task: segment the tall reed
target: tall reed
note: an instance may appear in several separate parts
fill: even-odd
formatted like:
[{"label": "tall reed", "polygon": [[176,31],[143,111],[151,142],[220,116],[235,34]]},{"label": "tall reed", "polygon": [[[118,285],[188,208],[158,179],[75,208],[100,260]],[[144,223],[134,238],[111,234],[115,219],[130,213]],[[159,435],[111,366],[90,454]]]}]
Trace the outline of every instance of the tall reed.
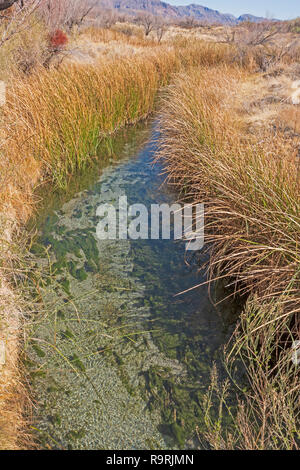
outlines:
[{"label": "tall reed", "polygon": [[[227,286],[237,294],[252,301],[252,307],[245,310],[236,333],[236,341],[229,355],[235,364],[241,354],[248,374],[250,387],[246,396],[246,410],[243,417],[247,416],[249,408],[256,413],[256,427],[252,428],[247,419],[240,419],[240,438],[237,445],[246,449],[250,441],[252,448],[276,447],[290,448],[296,445],[295,436],[276,414],[280,404],[286,410],[285,417],[290,419],[289,423],[295,423],[299,419],[298,408],[299,380],[295,380],[295,367],[291,362],[291,348],[293,341],[300,338],[299,312],[300,308],[300,252],[299,177],[295,163],[296,155],[291,153],[283,134],[266,131],[264,137],[260,142],[254,135],[248,135],[246,127],[238,111],[236,103],[239,87],[247,75],[239,69],[222,65],[217,67],[198,69],[188,74],[181,75],[169,89],[164,103],[161,121],[162,137],[160,157],[167,173],[168,181],[182,190],[182,196],[195,203],[206,202],[206,243],[210,250],[209,274],[211,278],[227,280]],[[276,429],[277,440],[273,447],[271,443],[272,430]],[[263,436],[260,440],[260,426],[265,426]],[[248,444],[242,439],[247,433]]]}]

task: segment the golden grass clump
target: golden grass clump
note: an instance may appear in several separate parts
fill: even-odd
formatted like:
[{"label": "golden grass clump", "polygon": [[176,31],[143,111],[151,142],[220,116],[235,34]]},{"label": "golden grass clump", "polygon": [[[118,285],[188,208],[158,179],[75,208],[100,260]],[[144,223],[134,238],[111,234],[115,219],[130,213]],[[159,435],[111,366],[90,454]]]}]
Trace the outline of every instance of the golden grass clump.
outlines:
[{"label": "golden grass clump", "polygon": [[197,64],[210,64],[231,61],[227,47],[200,42],[172,47],[166,45],[153,48],[144,48],[143,52],[131,57],[98,59],[94,65],[69,63],[49,70],[39,66],[28,76],[22,76],[14,81],[8,89],[6,105],[2,108],[1,119],[2,144],[0,149],[2,156],[0,162],[2,182],[0,196],[0,205],[5,205],[11,202],[23,212],[22,219],[26,219],[32,204],[32,188],[42,179],[47,178],[63,188],[67,183],[68,177],[78,170],[82,170],[88,162],[97,155],[97,150],[101,140],[126,125],[133,124],[149,115],[153,111],[157,90],[168,83],[171,74],[179,70]]},{"label": "golden grass clump", "polygon": [[[265,135],[263,141],[257,142],[256,137],[246,134],[246,126],[235,108],[237,92],[244,73],[234,68],[224,67],[195,70],[192,74],[180,76],[169,89],[161,121],[163,136],[161,154],[168,173],[169,181],[178,185],[197,202],[205,200],[207,203],[208,241],[214,240],[214,250],[219,254],[212,264],[214,272],[221,273],[224,267],[239,284],[239,291],[251,291],[254,286],[266,295],[266,285],[280,292],[297,271],[299,260],[299,182],[296,169],[296,155],[290,154],[290,146],[286,154],[282,133]],[[226,253],[230,248],[231,256],[227,260]],[[225,240],[222,235],[226,230],[228,236]]]},{"label": "golden grass clump", "polygon": [[[14,78],[21,73],[27,73],[33,70],[39,63],[43,63],[49,55],[49,34],[46,29],[44,24],[40,21],[38,21],[36,17],[32,16],[26,20],[26,22],[18,28],[15,29],[19,31],[17,34],[12,35],[11,39],[4,43],[0,48],[0,80],[5,80],[9,82],[12,77]],[[0,36],[4,35],[5,21],[0,24]]]},{"label": "golden grass clump", "polygon": [[[244,364],[249,380],[249,386],[242,410],[235,419],[237,427],[234,446],[248,449],[265,448],[293,448],[297,446],[295,423],[299,423],[299,378],[291,361],[291,349],[293,341],[300,338],[299,312],[300,308],[300,253],[299,248],[300,223],[299,174],[296,163],[296,153],[292,153],[284,135],[279,131],[264,129],[259,136],[248,134],[247,126],[239,109],[239,90],[243,81],[247,80],[247,73],[227,65],[198,69],[178,77],[169,89],[164,104],[161,120],[162,136],[160,158],[168,175],[168,181],[182,190],[182,197],[195,203],[206,202],[206,243],[210,251],[209,271],[211,279],[225,279],[229,288],[239,295],[249,300],[238,326],[234,343],[227,356],[228,364]],[[227,444],[219,437],[219,446],[231,445],[227,438]]]},{"label": "golden grass clump", "polygon": [[22,348],[23,322],[24,320],[21,306],[23,302],[20,295],[13,289],[10,281],[17,275],[14,268],[14,261],[19,257],[21,249],[12,239],[12,226],[15,222],[2,213],[0,217],[1,222],[0,237],[0,355],[0,450],[14,450],[32,447],[32,439],[28,430],[28,421],[31,405],[27,387],[24,382],[23,367],[21,363],[20,358]]},{"label": "golden grass clump", "polygon": [[162,50],[158,53],[152,52],[132,59],[100,61],[97,66],[77,65],[70,65],[49,71],[41,68],[29,76],[16,81],[8,90],[6,104],[2,111],[2,125],[3,141],[1,150],[2,156],[0,163],[2,184],[0,198],[3,205],[8,199],[18,206],[19,195],[22,201],[30,204],[32,188],[40,177],[49,178],[62,187],[66,184],[68,176],[78,170],[82,170],[89,160],[97,156],[97,149],[102,138],[115,132],[125,125],[132,124],[146,117],[153,111],[156,93],[159,87],[167,83],[170,74],[176,65],[176,58],[173,52]]},{"label": "golden grass clump", "polygon": [[175,49],[178,57],[183,67],[187,67],[195,65],[202,66],[215,66],[219,64],[232,64],[235,60],[235,52],[233,48],[226,44],[217,44],[191,38],[192,37],[175,37],[170,43]]},{"label": "golden grass clump", "polygon": [[88,39],[93,42],[101,42],[108,43],[115,42],[126,43],[135,46],[148,47],[152,47],[156,45],[155,41],[145,38],[141,28],[133,25],[127,24],[117,24],[110,28],[100,28],[92,26],[84,29],[79,35],[78,39],[83,38]]}]

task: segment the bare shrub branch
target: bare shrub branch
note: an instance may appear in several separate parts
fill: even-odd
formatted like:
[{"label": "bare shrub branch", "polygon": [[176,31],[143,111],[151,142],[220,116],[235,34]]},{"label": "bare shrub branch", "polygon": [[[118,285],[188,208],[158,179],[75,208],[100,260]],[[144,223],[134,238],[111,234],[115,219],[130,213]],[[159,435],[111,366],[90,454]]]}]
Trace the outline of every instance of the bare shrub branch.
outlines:
[{"label": "bare shrub branch", "polygon": [[50,31],[53,31],[60,28],[70,31],[76,26],[81,26],[87,17],[92,11],[97,4],[97,0],[42,0],[40,11]]},{"label": "bare shrub branch", "polygon": [[146,38],[153,30],[155,26],[156,20],[156,19],[152,14],[146,13],[141,13],[137,16],[136,20],[137,24],[141,25],[144,29],[145,34]]},{"label": "bare shrub branch", "polygon": [[29,0],[25,1],[21,1],[20,3],[14,2],[2,2],[2,12],[4,9],[4,5],[11,3],[9,13],[5,17],[1,17],[0,20],[1,35],[0,40],[0,48],[6,42],[10,40],[14,36],[30,28],[31,26],[29,19],[37,10],[40,5],[41,0]]}]

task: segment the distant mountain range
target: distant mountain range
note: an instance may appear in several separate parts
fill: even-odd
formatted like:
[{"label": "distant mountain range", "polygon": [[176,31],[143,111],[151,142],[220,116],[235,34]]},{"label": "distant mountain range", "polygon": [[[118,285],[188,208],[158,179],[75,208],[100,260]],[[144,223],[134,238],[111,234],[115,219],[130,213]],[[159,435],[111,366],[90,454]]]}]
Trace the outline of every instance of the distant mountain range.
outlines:
[{"label": "distant mountain range", "polygon": [[153,15],[171,19],[177,19],[189,17],[201,21],[209,23],[232,24],[236,24],[247,21],[258,22],[265,20],[265,18],[253,16],[254,15],[245,14],[237,18],[233,15],[220,13],[220,12],[201,5],[195,4],[184,6],[174,6],[159,0],[100,0],[99,4],[106,8],[113,8],[123,13],[135,15],[141,12],[145,12],[153,14]]}]

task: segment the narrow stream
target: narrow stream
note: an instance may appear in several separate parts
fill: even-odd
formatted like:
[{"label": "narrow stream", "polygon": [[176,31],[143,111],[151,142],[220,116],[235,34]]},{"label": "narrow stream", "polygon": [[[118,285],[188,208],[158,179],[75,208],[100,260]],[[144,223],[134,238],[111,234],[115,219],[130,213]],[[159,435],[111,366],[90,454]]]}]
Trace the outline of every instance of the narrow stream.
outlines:
[{"label": "narrow stream", "polygon": [[[222,319],[223,313],[212,305],[206,285],[176,298],[177,293],[203,282],[204,278],[199,274],[196,262],[190,267],[184,261],[185,243],[172,240],[99,240],[96,236],[96,226],[100,219],[96,215],[97,206],[105,202],[117,205],[119,195],[127,195],[129,204],[174,203],[177,197],[164,186],[160,167],[151,165],[156,147],[155,125],[151,122],[128,131],[112,152],[117,158],[106,159],[101,169],[96,163],[91,171],[72,186],[72,194],[48,202],[47,214],[38,222],[39,238],[33,249],[37,268],[43,272],[43,286],[40,290],[43,306],[32,327],[27,362],[31,372],[33,391],[36,397],[35,422],[36,435],[43,448],[66,449],[172,449],[201,447],[195,429],[203,427],[202,400],[208,386],[212,363],[220,361],[222,346],[228,336],[228,328]],[[227,306],[226,317],[230,316],[232,307]]]}]

